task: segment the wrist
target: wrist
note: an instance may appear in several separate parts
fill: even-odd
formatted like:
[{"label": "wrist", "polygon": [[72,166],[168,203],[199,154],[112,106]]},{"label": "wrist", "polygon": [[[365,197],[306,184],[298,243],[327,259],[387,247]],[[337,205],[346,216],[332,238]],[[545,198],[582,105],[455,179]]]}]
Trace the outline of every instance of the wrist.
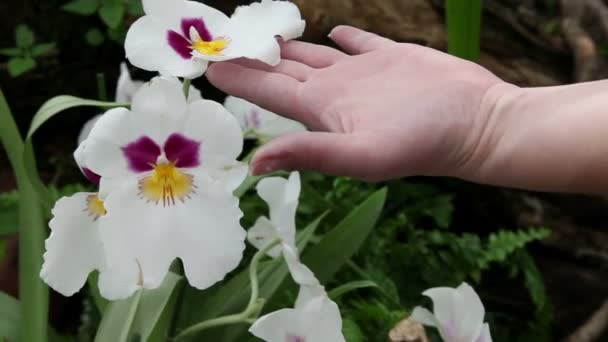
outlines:
[{"label": "wrist", "polygon": [[478,109],[473,115],[470,129],[464,144],[464,156],[461,163],[456,169],[456,177],[483,184],[497,184],[496,180],[501,178],[502,171],[498,165],[503,164],[499,161],[504,145],[509,143],[505,141],[510,132],[519,130],[517,126],[524,124],[521,120],[514,120],[517,104],[527,94],[528,90],[505,82],[500,82],[487,89],[480,102]]}]

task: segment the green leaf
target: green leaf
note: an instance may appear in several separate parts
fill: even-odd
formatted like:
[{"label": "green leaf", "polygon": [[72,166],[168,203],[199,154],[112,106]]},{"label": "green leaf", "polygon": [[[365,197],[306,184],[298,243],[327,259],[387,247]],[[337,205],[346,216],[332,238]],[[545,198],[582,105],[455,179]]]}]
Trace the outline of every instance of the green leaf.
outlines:
[{"label": "green leaf", "polygon": [[24,55],[24,51],[22,49],[18,48],[3,48],[5,49],[0,49],[0,55],[2,55],[10,57],[17,57],[22,56]]},{"label": "green leaf", "polygon": [[343,324],[342,331],[346,341],[351,342],[363,342],[367,341],[363,332],[356,322],[350,319],[344,319]]},{"label": "green leaf", "polygon": [[24,153],[24,162],[25,168],[31,183],[43,202],[47,207],[51,207],[53,199],[47,188],[39,179],[33,152],[32,138],[34,134],[43,124],[56,115],[68,109],[83,106],[91,106],[108,109],[118,107],[129,106],[126,104],[121,104],[110,102],[104,102],[79,98],[67,95],[62,95],[53,98],[44,103],[32,119],[25,142]]},{"label": "green leaf", "polygon": [[105,38],[104,34],[98,29],[97,28],[93,28],[88,30],[85,36],[85,39],[88,44],[92,46],[98,46],[102,44],[104,42]]},{"label": "green leaf", "polygon": [[[134,335],[140,337],[141,341],[150,341],[150,337],[158,324],[162,324],[168,329],[173,315],[164,315],[164,321],[161,322],[161,318],[167,308],[171,309],[175,308],[168,305],[175,294],[177,286],[184,278],[170,272],[165,279],[159,288],[152,290],[144,290],[140,302],[139,307],[135,316],[131,329]],[[158,333],[162,336],[166,335],[167,330]],[[172,314],[174,310],[169,310]]]},{"label": "green leaf", "polygon": [[447,26],[448,36],[448,52],[458,57],[474,61],[478,59],[480,54],[480,33],[482,10],[482,0],[447,0],[446,7]]},{"label": "green leaf", "polygon": [[311,268],[321,283],[325,283],[331,280],[334,275],[361,247],[374,227],[379,218],[385,202],[388,189],[384,188],[373,194],[365,201],[351,212],[347,217],[328,233],[324,236],[320,243],[310,248],[303,257],[303,262]]},{"label": "green leaf", "polygon": [[127,299],[112,302],[106,309],[99,327],[94,342],[101,342],[112,341],[115,342],[130,342],[131,327],[135,318],[136,313],[142,297],[142,293],[146,290],[139,290],[131,297]]},{"label": "green leaf", "polygon": [[143,15],[145,14],[143,9],[142,0],[128,0],[127,3],[127,12],[129,15],[138,17]]},{"label": "green leaf", "polygon": [[0,294],[0,338],[4,338],[8,341],[18,341],[20,337],[19,328],[21,319],[20,308],[18,300],[1,291]]},{"label": "green leaf", "polygon": [[109,303],[109,301],[102,297],[98,287],[99,272],[95,271],[90,273],[87,281],[88,286],[89,294],[92,298],[101,316],[104,313]]},{"label": "green leaf", "polygon": [[54,42],[50,42],[52,43],[44,43],[38,44],[33,47],[31,51],[32,56],[36,57],[44,55],[55,49],[56,45]]},{"label": "green leaf", "polygon": [[62,9],[65,11],[82,15],[86,16],[91,15],[95,13],[99,7],[99,0],[74,0],[62,6]]},{"label": "green leaf", "polygon": [[14,57],[9,60],[8,64],[8,68],[9,74],[13,77],[17,77],[35,68],[36,66],[36,62],[33,58],[29,57]]},{"label": "green leaf", "polygon": [[332,290],[328,293],[329,297],[333,300],[335,300],[339,298],[345,294],[352,291],[365,288],[369,288],[378,287],[378,286],[375,282],[368,280],[361,280],[349,282],[338,287]]},{"label": "green leaf", "polygon": [[33,31],[25,24],[21,24],[15,28],[15,39],[17,47],[22,48],[27,48],[31,47],[34,43],[35,39]]},{"label": "green leaf", "polygon": [[124,4],[118,1],[113,1],[104,3],[100,9],[99,14],[104,23],[109,27],[113,29],[118,28],[122,21],[123,17],[125,13],[125,8]]},{"label": "green leaf", "polygon": [[17,233],[18,229],[18,214],[19,206],[18,208],[19,195],[17,191],[13,191],[9,192],[0,194],[0,238],[3,236],[12,234]]}]

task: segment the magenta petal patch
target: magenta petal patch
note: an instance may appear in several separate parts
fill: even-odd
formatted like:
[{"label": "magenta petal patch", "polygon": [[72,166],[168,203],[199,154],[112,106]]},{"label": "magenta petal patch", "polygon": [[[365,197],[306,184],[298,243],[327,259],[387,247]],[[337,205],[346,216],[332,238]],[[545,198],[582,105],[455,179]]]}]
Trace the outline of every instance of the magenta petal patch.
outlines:
[{"label": "magenta petal patch", "polygon": [[99,185],[101,177],[101,176],[95,173],[91,170],[87,168],[82,168],[82,172],[86,178],[94,184],[97,185]]},{"label": "magenta petal patch", "polygon": [[127,160],[130,169],[135,172],[143,172],[152,170],[156,162],[158,157],[161,153],[160,147],[150,138],[146,136],[143,136],[135,141],[123,147],[122,146],[123,153]]},{"label": "magenta petal patch", "polygon": [[181,22],[181,26],[182,32],[184,37],[190,37],[190,27],[194,27],[198,33],[201,39],[208,42],[213,40],[213,38],[202,18],[183,18]]},{"label": "magenta petal patch", "polygon": [[168,44],[172,47],[175,52],[185,59],[191,59],[191,54],[192,49],[190,46],[190,42],[185,37],[178,33],[170,29],[167,34],[167,38]]},{"label": "magenta petal patch", "polygon": [[164,145],[164,151],[167,159],[175,164],[175,166],[185,168],[200,166],[199,154],[201,142],[190,139],[178,133],[174,133],[169,136]]}]

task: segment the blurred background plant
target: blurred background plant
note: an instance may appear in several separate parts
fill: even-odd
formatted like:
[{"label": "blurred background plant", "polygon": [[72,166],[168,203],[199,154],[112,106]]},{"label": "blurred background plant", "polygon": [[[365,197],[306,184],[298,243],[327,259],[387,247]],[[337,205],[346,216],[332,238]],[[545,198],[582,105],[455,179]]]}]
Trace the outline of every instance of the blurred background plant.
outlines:
[{"label": "blurred background plant", "polygon": [[[329,290],[348,283],[351,287],[336,296],[344,317],[344,331],[348,341],[386,341],[391,330],[406,317],[414,306],[429,303],[420,293],[427,288],[437,286],[456,286],[465,280],[475,286],[485,304],[495,341],[550,341],[563,339],[585,324],[607,297],[608,256],[608,203],[604,198],[542,194],[485,187],[454,180],[422,178],[392,181],[385,184],[369,184],[345,178],[304,173],[302,198],[298,218],[301,231],[313,232],[303,260],[321,275]],[[597,13],[608,13],[603,1],[512,0],[460,1],[422,0],[402,1],[324,0],[296,0],[308,22],[307,41],[330,44],[325,35],[337,24],[350,24],[397,39],[438,48],[478,62],[509,81],[522,86],[545,86],[601,78],[607,74],[605,22]],[[0,3],[0,29],[6,33],[0,39],[0,81],[20,130],[25,133],[36,110],[51,96],[66,94],[95,99],[115,83],[124,54],[122,44],[127,27],[142,13],[141,0],[27,0]],[[83,107],[52,120],[35,136],[40,174],[54,199],[81,190],[85,183],[71,157],[81,125],[102,110]],[[4,153],[0,154],[0,291],[0,337],[16,336],[20,318],[17,288],[17,233],[19,229],[18,205],[22,192],[15,191],[16,182]],[[51,341],[92,341],[101,325],[109,330],[122,322],[101,322],[102,313],[109,309],[92,288],[72,298],[50,295]],[[205,294],[189,289],[169,293],[155,322],[164,322],[164,331],[171,333],[203,318],[207,313],[201,308],[217,307],[219,311],[240,309],[238,300],[220,305],[212,299],[226,294],[217,286]],[[266,278],[272,296],[264,311],[291,305],[296,295],[296,288],[283,278]],[[249,228],[251,219],[266,212],[263,205],[250,190],[243,195],[241,206],[246,213],[243,225]],[[247,340],[243,328],[213,329],[198,337],[220,341]],[[206,98],[222,101],[225,96],[202,79],[195,83]],[[202,1],[229,13],[238,5],[252,1]],[[572,32],[577,28],[592,44],[591,54],[584,54]],[[340,253],[315,255],[323,246],[326,237]],[[240,288],[239,271],[224,284]],[[134,79],[148,79],[151,74],[136,70]],[[265,269],[279,273],[275,265],[267,263]],[[97,83],[97,73],[103,74],[106,82]],[[382,207],[376,216],[364,215]],[[334,260],[329,272],[325,268],[330,260]],[[163,341],[166,335],[150,334]],[[341,251],[349,245],[353,252]]]}]

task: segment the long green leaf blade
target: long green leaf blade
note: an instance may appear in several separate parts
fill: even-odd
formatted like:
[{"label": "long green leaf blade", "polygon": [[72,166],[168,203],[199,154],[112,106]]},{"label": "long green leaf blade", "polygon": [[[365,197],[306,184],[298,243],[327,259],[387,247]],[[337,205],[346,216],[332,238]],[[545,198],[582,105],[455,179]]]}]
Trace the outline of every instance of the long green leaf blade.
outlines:
[{"label": "long green leaf blade", "polygon": [[447,26],[448,36],[448,52],[455,56],[473,61],[478,60],[480,53],[480,34],[482,7],[482,0],[447,0],[446,7]]},{"label": "long green leaf blade", "polygon": [[388,189],[384,188],[373,194],[365,201],[351,212],[347,217],[328,233],[324,236],[320,243],[310,248],[305,254],[302,261],[311,268],[319,280],[323,283],[330,281],[335,274],[361,247],[374,227],[379,218],[385,202]]}]

